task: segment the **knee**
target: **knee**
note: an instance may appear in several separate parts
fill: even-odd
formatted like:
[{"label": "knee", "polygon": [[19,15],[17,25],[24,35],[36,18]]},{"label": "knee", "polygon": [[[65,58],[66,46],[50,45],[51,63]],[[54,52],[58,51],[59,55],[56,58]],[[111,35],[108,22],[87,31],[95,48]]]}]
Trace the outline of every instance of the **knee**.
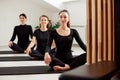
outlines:
[{"label": "knee", "polygon": [[84,54],[80,55],[80,60],[84,63],[86,63],[87,60],[85,59],[87,59],[86,56],[87,58],[86,53],[82,53]]}]

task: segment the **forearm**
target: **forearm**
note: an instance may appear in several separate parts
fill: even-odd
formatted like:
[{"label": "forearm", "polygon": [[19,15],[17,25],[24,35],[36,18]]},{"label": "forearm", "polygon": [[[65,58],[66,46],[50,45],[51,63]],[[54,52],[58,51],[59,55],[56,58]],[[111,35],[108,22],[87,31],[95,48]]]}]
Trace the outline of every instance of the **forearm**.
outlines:
[{"label": "forearm", "polygon": [[15,33],[10,40],[10,41],[14,41],[16,37]]},{"label": "forearm", "polygon": [[10,40],[10,41],[14,41],[16,37],[17,33],[16,32],[16,28],[14,28],[14,31]]},{"label": "forearm", "polygon": [[45,53],[49,53],[51,49],[51,47],[52,41],[51,41],[49,42],[48,43],[46,47],[45,52]]},{"label": "forearm", "polygon": [[31,41],[27,49],[31,49],[35,44],[36,43]]},{"label": "forearm", "polygon": [[86,46],[80,37],[77,31],[75,29],[74,31],[74,35],[75,39],[81,48],[85,51],[86,51]]}]

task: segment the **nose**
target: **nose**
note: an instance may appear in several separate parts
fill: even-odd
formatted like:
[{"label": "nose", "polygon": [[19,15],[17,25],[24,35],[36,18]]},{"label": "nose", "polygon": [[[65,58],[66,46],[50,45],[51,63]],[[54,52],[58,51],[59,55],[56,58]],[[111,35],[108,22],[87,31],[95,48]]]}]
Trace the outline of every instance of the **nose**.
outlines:
[{"label": "nose", "polygon": [[62,22],[64,19],[65,18],[61,18]]}]

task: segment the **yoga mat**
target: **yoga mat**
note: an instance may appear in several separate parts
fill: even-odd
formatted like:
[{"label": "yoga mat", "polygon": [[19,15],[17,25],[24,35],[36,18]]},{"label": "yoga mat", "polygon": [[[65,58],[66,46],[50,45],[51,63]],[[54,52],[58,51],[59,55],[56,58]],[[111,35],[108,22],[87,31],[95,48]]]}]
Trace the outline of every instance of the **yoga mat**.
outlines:
[{"label": "yoga mat", "polygon": [[56,73],[60,73],[63,71],[52,71],[54,70],[51,71],[49,66],[22,66],[20,67],[0,67],[0,75],[19,75],[32,74],[47,74]]},{"label": "yoga mat", "polygon": [[39,59],[32,60],[34,59],[30,59],[32,58],[28,56],[22,56],[20,57],[16,56],[14,57],[0,57],[0,61],[31,61],[29,60],[35,61]]},{"label": "yoga mat", "polygon": [[12,51],[0,51],[0,54],[25,54],[23,53],[16,53]]}]

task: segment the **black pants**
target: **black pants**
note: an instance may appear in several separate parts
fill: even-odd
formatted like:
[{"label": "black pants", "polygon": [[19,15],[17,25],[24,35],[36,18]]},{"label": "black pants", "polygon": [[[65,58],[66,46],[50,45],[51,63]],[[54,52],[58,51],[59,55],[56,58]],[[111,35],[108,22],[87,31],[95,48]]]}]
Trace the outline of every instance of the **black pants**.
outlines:
[{"label": "black pants", "polygon": [[[46,53],[42,52],[41,52],[37,50],[32,50],[30,54],[28,54],[32,57],[35,57],[41,60],[44,60],[44,54]],[[51,48],[50,55],[54,55],[55,53],[55,48],[53,48],[52,50]]]},{"label": "black pants", "polygon": [[19,53],[23,53],[24,52],[24,48],[20,47],[18,44],[14,43],[13,42],[13,46],[10,47],[13,51],[17,51]]},{"label": "black pants", "polygon": [[[25,51],[28,46],[30,42],[31,41],[29,41],[26,46],[22,47],[21,47],[17,44],[13,42],[13,46],[10,47],[13,51],[17,51],[19,53],[24,53],[24,49]],[[34,47],[33,46],[33,48],[34,48]]]},{"label": "black pants", "polygon": [[73,57],[69,59],[67,59],[61,60],[55,57],[56,56],[51,56],[52,60],[50,64],[50,65],[52,68],[57,65],[62,66],[60,67],[64,67],[66,63],[67,64],[69,65],[71,69],[75,68],[86,63],[86,53],[80,55],[79,56]]}]

